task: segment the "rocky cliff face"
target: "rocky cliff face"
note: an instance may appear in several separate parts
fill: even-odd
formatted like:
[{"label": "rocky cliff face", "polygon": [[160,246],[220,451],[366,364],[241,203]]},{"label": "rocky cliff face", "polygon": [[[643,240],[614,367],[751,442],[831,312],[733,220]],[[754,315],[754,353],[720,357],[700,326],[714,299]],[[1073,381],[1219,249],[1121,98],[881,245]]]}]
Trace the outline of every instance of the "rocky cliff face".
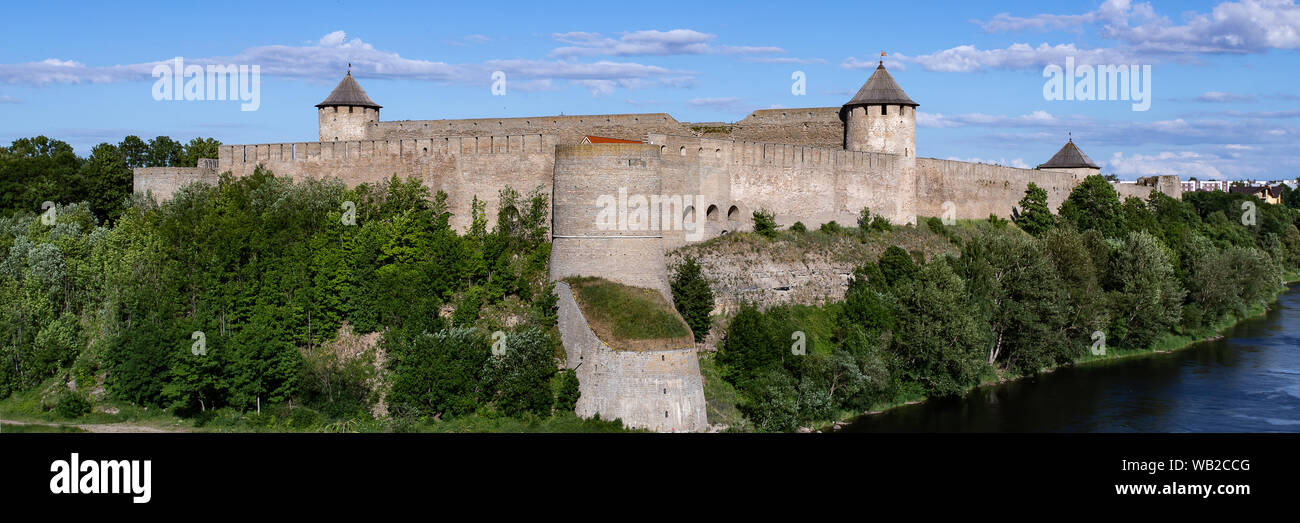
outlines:
[{"label": "rocky cliff face", "polygon": [[842,299],[854,268],[868,261],[875,261],[889,245],[897,245],[910,252],[920,252],[928,259],[945,252],[956,254],[956,249],[943,237],[923,229],[901,227],[883,234],[876,233],[866,242],[853,232],[830,234],[816,232],[782,234],[778,240],[769,240],[747,233],[726,235],[712,240],[679,248],[666,254],[670,277],[687,256],[696,257],[715,294],[715,315],[731,315],[743,303],[751,303],[763,308],[781,304],[817,305]]}]

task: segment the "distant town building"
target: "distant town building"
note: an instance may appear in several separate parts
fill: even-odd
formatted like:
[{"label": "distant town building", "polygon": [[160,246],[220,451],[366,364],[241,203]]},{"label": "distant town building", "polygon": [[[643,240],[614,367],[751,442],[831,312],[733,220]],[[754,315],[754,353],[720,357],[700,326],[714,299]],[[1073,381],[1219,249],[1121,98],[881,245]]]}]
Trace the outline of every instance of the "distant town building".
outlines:
[{"label": "distant town building", "polygon": [[1253,195],[1258,197],[1266,203],[1273,204],[1277,204],[1281,202],[1282,188],[1283,186],[1281,184],[1270,186],[1248,186],[1242,185],[1230,187],[1230,193],[1237,193]]},{"label": "distant town building", "polygon": [[1182,181],[1181,184],[1184,192],[1205,191],[1228,191],[1232,182],[1225,180],[1193,180]]}]

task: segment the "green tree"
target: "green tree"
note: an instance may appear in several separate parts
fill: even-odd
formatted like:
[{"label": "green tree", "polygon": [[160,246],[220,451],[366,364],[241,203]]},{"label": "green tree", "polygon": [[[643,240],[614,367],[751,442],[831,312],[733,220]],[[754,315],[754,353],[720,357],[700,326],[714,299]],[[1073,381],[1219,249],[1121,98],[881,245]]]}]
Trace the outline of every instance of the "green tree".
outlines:
[{"label": "green tree", "polygon": [[132,168],[144,167],[148,164],[149,145],[137,136],[133,135],[128,135],[119,143],[118,147],[122,154],[128,166]]},{"label": "green tree", "polygon": [[433,333],[420,333],[407,338],[385,339],[384,344],[389,355],[390,380],[391,386],[387,398],[390,412],[398,416],[454,417],[474,412],[484,396],[483,375],[490,353],[488,340],[476,329],[457,327]]},{"label": "green tree", "polygon": [[572,413],[575,411],[577,402],[580,396],[580,383],[575,371],[572,369],[566,369],[559,372],[559,389],[556,395],[555,402],[555,411],[561,413]]},{"label": "green tree", "polygon": [[890,350],[896,359],[902,379],[919,383],[928,394],[939,396],[960,394],[978,382],[980,375],[987,366],[985,349],[989,346],[987,331],[976,319],[962,279],[941,259],[922,266],[915,279],[901,283],[895,291],[899,304],[898,324]]},{"label": "green tree", "polygon": [[1025,192],[1025,196],[1019,202],[1020,211],[1015,221],[1018,227],[1031,235],[1038,236],[1053,227],[1055,223],[1055,218],[1052,214],[1047,201],[1047,192],[1035,183],[1030,182]]},{"label": "green tree", "polygon": [[145,166],[150,167],[156,167],[181,166],[181,157],[184,147],[182,144],[166,136],[159,136],[149,141],[148,148],[145,158]]},{"label": "green tree", "polygon": [[528,413],[540,416],[550,415],[554,402],[551,381],[556,372],[555,348],[556,344],[549,332],[534,327],[519,330],[506,336],[503,355],[489,357],[484,379],[497,408],[508,415],[518,417]]},{"label": "green tree", "polygon": [[133,188],[133,174],[120,150],[111,144],[101,143],[93,148],[91,154],[82,165],[81,174],[89,189],[88,200],[95,214],[101,221],[110,222],[120,215],[127,204]]},{"label": "green tree", "polygon": [[724,367],[724,373],[730,381],[743,387],[748,381],[772,368],[779,367],[787,343],[783,340],[779,340],[766,316],[752,305],[746,304],[741,306],[737,314],[730,322],[724,339],[718,351],[718,360]]},{"label": "green tree", "polygon": [[694,257],[687,256],[677,268],[670,284],[675,307],[691,328],[696,342],[702,342],[707,336],[711,327],[710,315],[714,307],[714,296],[708,281],[703,275],[700,266]]},{"label": "green tree", "polygon": [[200,138],[196,137],[184,145],[179,157],[179,165],[187,167],[196,167],[199,159],[216,159],[221,142],[213,138]]},{"label": "green tree", "polygon": [[1111,296],[1112,308],[1112,322],[1109,334],[1129,348],[1146,348],[1180,322],[1183,300],[1186,293],[1177,279],[1165,248],[1156,238],[1145,232],[1134,232],[1116,246],[1111,276],[1114,286]]},{"label": "green tree", "polygon": [[1097,230],[1105,237],[1109,238],[1122,235],[1125,231],[1124,216],[1118,194],[1108,181],[1096,174],[1085,178],[1082,183],[1075,187],[1062,205],[1059,211],[1061,218],[1072,224],[1080,231]]}]

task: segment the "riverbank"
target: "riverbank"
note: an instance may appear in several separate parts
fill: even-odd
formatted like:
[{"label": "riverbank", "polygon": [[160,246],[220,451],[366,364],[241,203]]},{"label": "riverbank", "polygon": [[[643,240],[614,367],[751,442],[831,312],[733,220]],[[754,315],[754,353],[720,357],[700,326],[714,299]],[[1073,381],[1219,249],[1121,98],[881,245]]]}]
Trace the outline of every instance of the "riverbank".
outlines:
[{"label": "riverbank", "polygon": [[[1226,333],[1244,322],[1260,318],[1269,312],[1278,301],[1279,296],[1295,289],[1295,284],[1300,283],[1300,272],[1286,275],[1284,284],[1276,290],[1266,304],[1254,306],[1244,316],[1225,319],[1211,326],[1190,334],[1168,334],[1149,347],[1142,349],[1112,349],[1101,355],[1088,354],[1069,363],[1043,370],[1041,374],[1015,374],[999,371],[996,377],[991,377],[963,392],[963,397],[1043,374],[1049,374],[1064,368],[1093,366],[1102,363],[1111,363],[1122,360],[1169,354],[1182,351],[1204,343],[1221,339]],[[902,398],[875,406],[869,411],[862,413],[845,413],[836,421],[823,423],[801,429],[801,431],[836,431],[856,420],[889,412],[900,407],[924,403],[932,398],[920,397],[916,398]]]}]

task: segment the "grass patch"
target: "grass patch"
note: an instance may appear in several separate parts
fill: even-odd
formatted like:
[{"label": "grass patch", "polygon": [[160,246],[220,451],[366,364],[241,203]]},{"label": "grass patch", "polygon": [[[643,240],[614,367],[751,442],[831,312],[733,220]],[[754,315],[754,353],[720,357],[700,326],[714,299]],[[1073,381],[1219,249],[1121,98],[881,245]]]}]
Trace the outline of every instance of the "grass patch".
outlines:
[{"label": "grass patch", "polygon": [[627,350],[658,350],[687,347],[693,344],[689,328],[667,301],[658,291],[619,284],[600,278],[582,277],[566,279],[574,291],[579,305],[588,322],[599,337],[613,348]]},{"label": "grass patch", "polygon": [[699,365],[703,380],[703,388],[707,406],[706,411],[708,423],[712,425],[728,425],[728,430],[745,431],[749,429],[749,422],[738,409],[740,398],[734,386],[725,380],[716,361],[716,354],[699,354]]}]

